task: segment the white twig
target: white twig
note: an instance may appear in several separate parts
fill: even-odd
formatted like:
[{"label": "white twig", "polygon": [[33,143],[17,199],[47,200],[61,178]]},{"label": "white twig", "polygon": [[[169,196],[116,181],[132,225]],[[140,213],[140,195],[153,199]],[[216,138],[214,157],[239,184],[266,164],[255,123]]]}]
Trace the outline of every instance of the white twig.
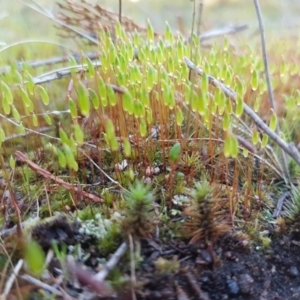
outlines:
[{"label": "white twig", "polygon": [[[259,0],[253,0],[254,2],[255,7],[259,24],[261,39],[262,52],[265,70],[265,74],[267,85],[269,97],[269,102],[274,114],[276,114],[275,103],[274,95],[270,76],[268,60],[267,52],[266,47],[266,42],[264,28],[261,11],[260,9]],[[285,151],[282,148],[281,151],[282,161],[281,166],[282,168],[286,178],[290,180],[290,175],[287,160]],[[276,126],[275,131],[277,135],[280,135],[280,126],[278,121]]]},{"label": "white twig", "polygon": [[53,287],[33,277],[29,275],[26,274],[21,276],[22,279],[36,286],[53,294],[60,296],[62,296],[62,293],[60,291]]},{"label": "white twig", "polygon": [[210,30],[204,33],[199,36],[201,42],[210,39],[220,36],[229,35],[234,34],[240,31],[244,30],[248,28],[248,25],[246,24],[242,24],[244,25],[228,26],[223,28]]},{"label": "white twig", "polygon": [[22,260],[24,259],[20,259],[14,269],[13,272],[7,281],[3,292],[0,298],[2,299],[6,299],[16,278],[19,272],[22,267],[24,261]]},{"label": "white twig", "polygon": [[128,247],[128,244],[125,242],[123,242],[117,250],[112,256],[101,271],[94,275],[94,279],[100,281],[104,281],[107,276],[109,273],[117,264],[126,251]]}]

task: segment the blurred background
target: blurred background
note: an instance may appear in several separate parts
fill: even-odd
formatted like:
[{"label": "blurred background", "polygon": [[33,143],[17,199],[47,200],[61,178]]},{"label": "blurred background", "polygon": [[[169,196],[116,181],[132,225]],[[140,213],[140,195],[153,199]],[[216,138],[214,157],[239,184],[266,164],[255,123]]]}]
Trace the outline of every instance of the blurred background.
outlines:
[{"label": "blurred background", "polygon": [[[22,1],[16,0],[0,0],[0,43],[10,43],[19,39],[40,37],[39,38],[55,37],[55,32],[51,28],[53,23],[31,9],[24,4],[25,3],[32,5],[36,4],[46,10],[55,14],[59,11],[55,0],[26,0]],[[148,18],[156,30],[163,32],[166,20],[176,32],[179,22],[182,22],[188,32],[191,25],[193,1],[187,0],[123,0],[123,14],[129,17],[141,25],[145,25]],[[245,0],[202,0],[204,5],[203,14],[202,31],[231,24],[246,23],[253,29],[257,28],[257,21],[253,1]],[[275,32],[284,31],[299,30],[300,26],[300,0],[260,0],[266,28]],[[92,3],[97,3],[104,7],[117,11],[119,0],[88,0]],[[200,1],[196,0],[197,10]],[[59,0],[60,3],[66,0]]]},{"label": "blurred background", "polygon": [[[57,35],[57,29],[53,26],[54,22],[42,15],[25,4],[26,3],[52,14],[55,16],[59,10],[56,0],[0,0],[0,48],[15,43],[25,40],[32,40],[36,39],[46,41],[63,43],[67,42]],[[183,33],[189,35],[192,22],[193,1],[187,0],[123,0],[122,5],[123,15],[127,16],[142,26],[146,26],[148,18],[152,25],[157,32],[163,32],[167,20],[174,32],[179,30]],[[258,25],[253,1],[245,0],[203,0],[203,8],[201,32],[209,30],[237,24],[249,24],[249,29],[242,35],[250,40],[257,31]],[[261,0],[261,8],[267,33],[267,37],[272,36],[278,38],[278,36],[286,37],[291,35],[299,37],[300,21],[300,0]],[[118,11],[119,0],[87,0],[93,3],[97,3],[116,12]],[[31,51],[35,51],[35,46],[33,42],[30,46],[26,43],[26,48],[31,47]],[[2,55],[9,56],[8,51],[1,51]],[[199,0],[196,0],[196,9],[199,9]],[[62,3],[67,0],[57,0]]]}]

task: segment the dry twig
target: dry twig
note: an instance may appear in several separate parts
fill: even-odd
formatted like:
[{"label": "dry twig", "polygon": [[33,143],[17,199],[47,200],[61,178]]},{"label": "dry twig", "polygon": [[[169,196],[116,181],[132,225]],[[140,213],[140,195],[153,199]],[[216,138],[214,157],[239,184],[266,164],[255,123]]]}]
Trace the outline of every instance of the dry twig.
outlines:
[{"label": "dry twig", "polygon": [[61,292],[55,288],[33,277],[27,274],[21,276],[22,279],[40,288],[53,294],[60,296],[62,296],[62,292]]},{"label": "dry twig", "polygon": [[[260,9],[259,0],[253,0],[254,2],[259,24],[261,39],[262,52],[265,70],[265,74],[268,90],[270,107],[272,108],[274,114],[276,114],[275,103],[274,95],[270,76],[268,60],[267,52],[266,47],[266,42],[264,29],[261,11]],[[281,149],[281,155],[282,161],[281,166],[285,175],[285,177],[289,180],[290,180],[290,176],[289,169],[287,161],[286,153],[284,149]],[[278,136],[280,135],[280,126],[278,122],[277,122],[276,126],[275,131]]]},{"label": "dry twig", "polygon": [[3,292],[0,298],[6,299],[17,276],[23,265],[24,260],[20,259],[14,269],[13,272],[10,277],[7,281]]},{"label": "dry twig", "polygon": [[128,247],[128,244],[125,242],[123,242],[117,250],[111,257],[110,259],[106,264],[103,269],[96,274],[94,275],[94,279],[98,281],[104,281],[107,276],[109,273],[117,264],[126,251]]},{"label": "dry twig", "polygon": [[103,199],[100,198],[94,195],[81,190],[77,187],[72,184],[68,183],[57,177],[53,175],[49,172],[41,168],[36,164],[27,158],[25,154],[19,151],[16,151],[15,156],[22,162],[27,164],[31,169],[44,177],[44,178],[53,180],[54,181],[58,184],[70,191],[74,191],[77,193],[81,193],[82,196],[95,202],[99,203],[103,203]]}]

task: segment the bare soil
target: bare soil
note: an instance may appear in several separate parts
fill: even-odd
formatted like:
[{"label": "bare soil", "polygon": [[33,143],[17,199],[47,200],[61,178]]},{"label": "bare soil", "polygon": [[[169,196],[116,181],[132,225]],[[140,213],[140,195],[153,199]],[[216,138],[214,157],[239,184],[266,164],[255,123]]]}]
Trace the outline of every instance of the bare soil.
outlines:
[{"label": "bare soil", "polygon": [[[122,278],[127,278],[123,283],[113,287],[115,292],[111,295],[101,296],[95,290],[95,286],[82,278],[89,276],[98,270],[99,260],[109,259],[110,255],[104,255],[97,247],[96,239],[83,236],[78,231],[78,224],[67,224],[65,220],[61,220],[55,223],[39,226],[34,230],[33,235],[45,249],[49,249],[51,239],[70,245],[81,243],[82,248],[90,257],[84,261],[76,261],[77,267],[83,272],[76,272],[79,283],[75,284],[74,278],[70,277],[65,284],[65,291],[75,299],[103,299],[107,300],[114,299],[127,300],[131,299],[146,300],[162,299],[169,300],[190,300],[194,299],[207,300],[235,299],[240,300],[277,300],[300,299],[300,260],[299,256],[300,234],[295,232],[288,235],[274,236],[270,247],[264,250],[254,246],[244,245],[231,235],[224,236],[210,249],[200,245],[196,247],[189,245],[187,241],[176,239],[166,242],[153,239],[144,239],[141,243],[141,261],[136,267],[135,275],[136,285],[132,290],[132,274],[129,267],[130,263],[129,255],[125,255],[117,266],[118,271]],[[172,271],[158,272],[164,267],[158,268],[157,263],[159,258],[179,263],[179,267]],[[59,263],[54,260],[49,264],[49,270],[54,277],[58,276]],[[39,299],[36,293],[32,293],[30,299]]]}]

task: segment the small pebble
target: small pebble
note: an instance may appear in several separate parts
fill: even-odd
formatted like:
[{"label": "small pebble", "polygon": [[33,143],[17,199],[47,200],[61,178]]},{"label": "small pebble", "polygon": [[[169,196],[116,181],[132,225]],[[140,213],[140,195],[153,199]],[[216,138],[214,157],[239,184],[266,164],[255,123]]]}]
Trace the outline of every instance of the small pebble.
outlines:
[{"label": "small pebble", "polygon": [[240,290],[238,285],[237,282],[231,279],[230,279],[226,281],[230,296],[231,295],[236,295],[238,294]]},{"label": "small pebble", "polygon": [[161,171],[159,167],[156,167],[153,169],[153,173],[156,175],[160,173]]},{"label": "small pebble", "polygon": [[242,293],[247,294],[249,294],[251,291],[253,286],[254,280],[249,274],[242,274],[238,276],[238,285]]},{"label": "small pebble", "polygon": [[210,281],[209,278],[210,277],[205,276],[201,278],[202,283],[208,283]]},{"label": "small pebble", "polygon": [[146,177],[144,180],[144,183],[147,184],[151,184],[152,182],[152,181],[150,177]]},{"label": "small pebble", "polygon": [[205,250],[201,250],[200,252],[204,260],[208,263],[212,263],[212,258],[208,251]]},{"label": "small pebble", "polygon": [[299,276],[299,272],[297,268],[298,267],[292,266],[291,267],[289,271],[290,276],[293,277],[298,277]]}]

